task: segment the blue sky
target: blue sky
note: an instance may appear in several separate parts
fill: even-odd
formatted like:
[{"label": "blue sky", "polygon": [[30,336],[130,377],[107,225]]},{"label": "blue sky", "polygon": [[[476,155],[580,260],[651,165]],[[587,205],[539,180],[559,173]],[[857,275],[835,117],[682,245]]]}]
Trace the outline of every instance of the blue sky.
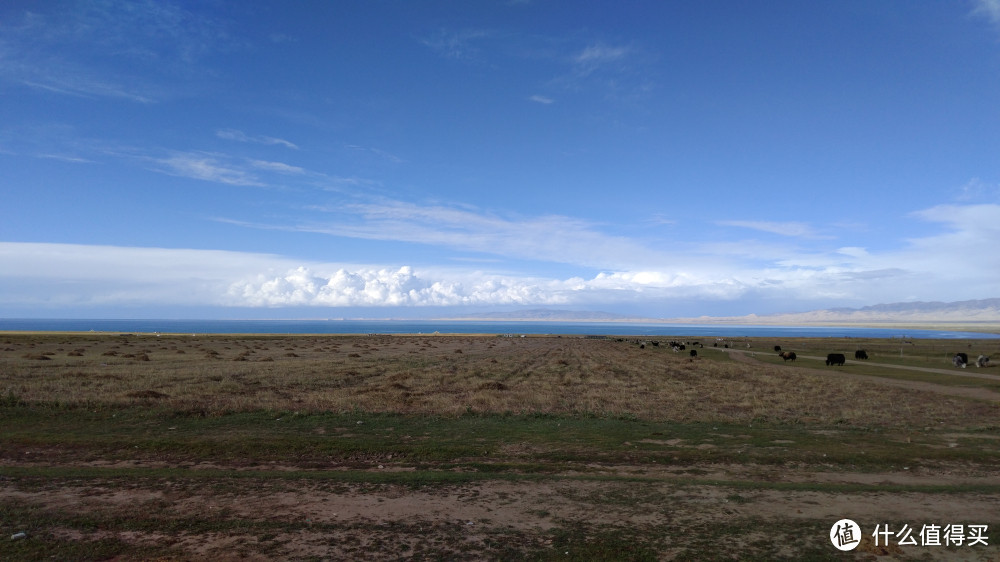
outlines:
[{"label": "blue sky", "polygon": [[605,311],[659,317],[764,314],[915,300],[947,301],[1000,297],[1000,1],[568,2],[538,0],[463,2],[10,1],[0,4],[0,317],[431,317],[523,307]]}]

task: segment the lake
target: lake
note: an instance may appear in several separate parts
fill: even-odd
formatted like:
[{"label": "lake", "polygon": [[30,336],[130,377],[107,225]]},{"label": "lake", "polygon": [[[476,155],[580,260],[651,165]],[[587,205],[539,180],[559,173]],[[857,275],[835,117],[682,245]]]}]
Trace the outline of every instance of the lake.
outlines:
[{"label": "lake", "polygon": [[445,333],[526,334],[607,335],[634,336],[764,337],[830,337],[936,339],[997,339],[1000,334],[939,330],[925,330],[894,328],[752,325],[724,325],[608,322],[559,322],[419,320],[217,320],[143,319],[0,319],[0,331],[116,332],[137,333],[248,334],[422,334]]}]

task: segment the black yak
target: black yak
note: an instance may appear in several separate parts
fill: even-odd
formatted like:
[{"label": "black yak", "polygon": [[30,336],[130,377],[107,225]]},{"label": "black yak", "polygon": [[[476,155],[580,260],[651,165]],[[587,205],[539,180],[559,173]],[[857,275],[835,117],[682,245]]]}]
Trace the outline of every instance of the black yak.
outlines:
[{"label": "black yak", "polygon": [[968,355],[963,352],[957,352],[952,359],[953,364],[957,367],[965,368],[968,363]]},{"label": "black yak", "polygon": [[855,353],[855,359],[862,360],[866,360],[869,358],[867,353],[866,350],[861,349],[863,350],[857,350]]},{"label": "black yak", "polygon": [[795,361],[797,357],[796,356],[795,352],[782,352],[778,355],[783,358],[784,361],[788,361],[790,360]]},{"label": "black yak", "polygon": [[834,365],[838,365],[843,366],[846,361],[844,354],[838,353],[831,353],[827,355],[826,364],[827,366]]}]

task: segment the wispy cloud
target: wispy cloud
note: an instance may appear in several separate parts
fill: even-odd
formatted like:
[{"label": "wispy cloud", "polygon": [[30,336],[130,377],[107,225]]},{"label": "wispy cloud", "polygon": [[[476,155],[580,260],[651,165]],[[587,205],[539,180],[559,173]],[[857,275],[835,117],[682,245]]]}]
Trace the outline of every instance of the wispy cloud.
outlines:
[{"label": "wispy cloud", "polygon": [[251,160],[250,164],[254,167],[259,169],[266,170],[288,175],[303,175],[307,173],[305,169],[279,162],[256,160]]},{"label": "wispy cloud", "polygon": [[13,65],[4,65],[0,60],[0,70],[22,85],[32,88],[63,95],[94,99],[103,97],[107,98],[120,99],[142,103],[152,103],[157,100],[148,95],[112,82],[105,81],[82,73],[76,69],[54,70],[51,66],[15,69]]},{"label": "wispy cloud", "polygon": [[299,147],[295,144],[289,141],[279,138],[261,135],[249,135],[241,131],[233,129],[222,129],[215,132],[216,136],[223,139],[241,142],[268,145],[278,145],[297,150]]},{"label": "wispy cloud", "polygon": [[642,99],[655,89],[657,67],[653,62],[656,57],[641,47],[629,44],[610,44],[602,42],[595,42],[568,53],[564,53],[555,60],[566,69],[549,82],[548,87],[557,87],[576,92],[589,91],[600,94],[607,100],[635,102]]},{"label": "wispy cloud", "polygon": [[574,62],[581,65],[588,66],[597,66],[622,59],[628,54],[629,50],[627,47],[619,46],[611,46],[603,44],[595,44],[585,48],[574,57]]},{"label": "wispy cloud", "polygon": [[456,31],[443,30],[422,39],[421,43],[443,57],[460,60],[472,60],[479,57],[481,52],[476,43],[480,40],[488,37],[492,34],[486,30],[472,29]]},{"label": "wispy cloud", "polygon": [[350,144],[345,146],[348,149],[373,155],[384,161],[395,164],[399,164],[405,161],[395,154],[389,152],[378,148]]},{"label": "wispy cloud", "polygon": [[554,99],[540,95],[531,95],[528,99],[534,102],[547,105],[554,103]]},{"label": "wispy cloud", "polygon": [[45,159],[49,159],[72,163],[93,163],[95,161],[76,156],[61,154],[56,154],[46,153],[44,154],[37,154],[36,157]]},{"label": "wispy cloud", "polygon": [[1000,0],[973,0],[974,7],[972,13],[975,15],[983,17],[987,19],[994,25],[1000,26]]},{"label": "wispy cloud", "polygon": [[584,78],[599,72],[607,72],[618,73],[624,68],[623,64],[630,53],[630,48],[623,46],[614,46],[598,43],[587,47],[572,57],[572,61],[574,68],[574,75],[578,78]]},{"label": "wispy cloud", "polygon": [[[915,212],[911,215],[922,220],[945,225],[946,232],[929,237],[910,239],[910,243],[916,248],[928,251],[935,255],[950,254],[956,259],[952,269],[959,270],[971,261],[997,264],[996,271],[1000,271],[1000,257],[995,250],[1000,241],[1000,204],[982,204],[968,205],[946,204]],[[971,259],[958,261],[960,256],[969,256]]]},{"label": "wispy cloud", "polygon": [[268,36],[268,40],[272,43],[277,44],[290,43],[294,43],[298,42],[297,37],[290,35],[282,33],[273,33]]},{"label": "wispy cloud", "polygon": [[971,179],[959,188],[956,197],[957,200],[967,202],[987,200],[994,201],[1000,200],[1000,184],[991,184],[982,180],[979,177]]},{"label": "wispy cloud", "polygon": [[223,162],[220,155],[197,152],[179,152],[165,158],[153,159],[157,166],[154,170],[176,176],[232,185],[261,187],[265,185],[259,178],[242,168]]},{"label": "wispy cloud", "polygon": [[810,225],[799,222],[781,222],[757,221],[727,220],[729,221],[716,221],[717,225],[745,228],[784,236],[815,239],[828,238],[832,237],[818,234]]},{"label": "wispy cloud", "polygon": [[110,0],[103,2],[86,2],[72,3],[46,15],[26,10],[5,24],[0,53],[0,79],[58,94],[90,98],[112,98],[149,104],[165,96],[167,91],[175,88],[179,80],[197,73],[198,64],[208,52],[230,48],[233,43],[223,24],[187,10],[172,2],[147,0],[131,1]]},{"label": "wispy cloud", "polygon": [[333,219],[288,227],[292,229],[325,233],[345,237],[418,243],[521,259],[528,259],[600,267],[611,267],[651,262],[658,263],[669,261],[666,255],[631,239],[602,233],[587,221],[556,215],[533,217],[507,218],[470,209],[439,205],[424,205],[392,200],[380,200],[368,203],[347,203],[319,208]]}]

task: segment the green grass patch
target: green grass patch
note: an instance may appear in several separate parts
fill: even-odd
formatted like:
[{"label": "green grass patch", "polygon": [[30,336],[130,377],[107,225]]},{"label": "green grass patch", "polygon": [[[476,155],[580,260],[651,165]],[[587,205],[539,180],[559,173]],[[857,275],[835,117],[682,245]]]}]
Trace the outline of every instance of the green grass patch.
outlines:
[{"label": "green grass patch", "polygon": [[929,428],[908,434],[882,429],[757,423],[745,425],[664,422],[590,416],[518,415],[466,415],[454,417],[356,413],[245,412],[205,417],[162,410],[135,408],[109,410],[59,409],[24,405],[0,409],[0,421],[5,429],[0,441],[7,456],[23,452],[22,459],[31,460],[31,449],[41,449],[48,460],[159,461],[194,464],[207,462],[247,466],[269,463],[288,463],[304,468],[372,468],[376,465],[399,467],[431,464],[497,472],[551,472],[586,463],[684,465],[708,462],[774,464],[799,463],[865,470],[880,470],[931,462],[964,462],[994,464],[1000,461],[1000,443],[993,439],[956,438],[943,429]]}]

